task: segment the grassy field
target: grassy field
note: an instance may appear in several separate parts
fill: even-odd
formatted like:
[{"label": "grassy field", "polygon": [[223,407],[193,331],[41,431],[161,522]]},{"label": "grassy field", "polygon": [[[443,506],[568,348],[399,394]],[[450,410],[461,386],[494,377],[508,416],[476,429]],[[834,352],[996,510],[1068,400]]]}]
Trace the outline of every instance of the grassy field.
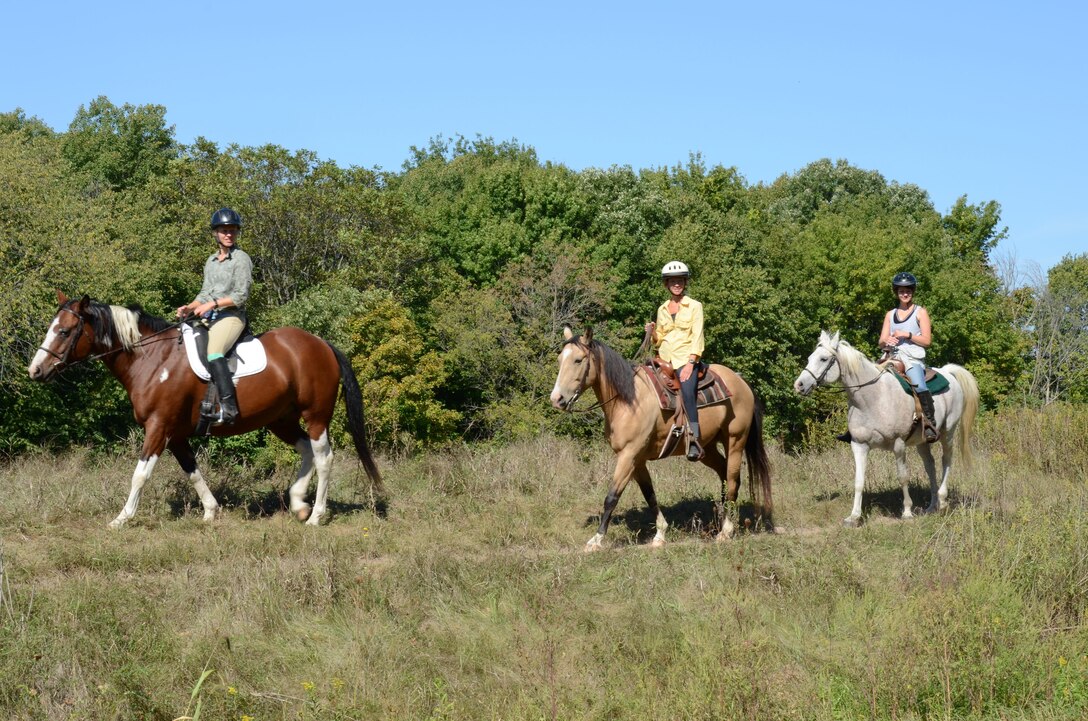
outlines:
[{"label": "grassy field", "polygon": [[[673,459],[650,467],[670,528],[666,549],[648,549],[653,524],[633,483],[621,501],[604,552],[587,555],[580,549],[596,528],[613,458],[600,441],[588,447],[549,437],[510,447],[464,447],[381,464],[391,493],[386,515],[376,514],[360,469],[339,452],[330,523],[318,529],[303,526],[281,509],[289,468],[268,479],[238,467],[205,470],[226,511],[215,524],[201,523],[198,500],[171,459],[159,464],[135,519],[120,532],[106,529],[126,497],[136,450],[109,455],[86,449],[14,460],[0,468],[0,719],[756,719],[1084,719],[1088,713],[1088,411],[1059,408],[1046,412],[1015,411],[980,420],[975,468],[954,470],[950,511],[903,522],[892,457],[875,453],[870,462],[865,525],[852,531],[840,525],[851,505],[853,461],[844,445],[792,457],[772,451],[778,533],[742,534],[728,544],[711,541],[717,483],[708,468]],[[929,501],[919,459],[911,455],[915,507]]]}]

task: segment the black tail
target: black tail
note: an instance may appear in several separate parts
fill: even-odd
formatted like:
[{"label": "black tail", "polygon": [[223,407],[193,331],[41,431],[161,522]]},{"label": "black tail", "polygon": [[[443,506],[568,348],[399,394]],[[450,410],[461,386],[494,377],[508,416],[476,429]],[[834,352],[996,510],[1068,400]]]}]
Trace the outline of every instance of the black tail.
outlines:
[{"label": "black tail", "polygon": [[348,424],[358,456],[378,495],[385,495],[385,489],[379,471],[368,446],[366,438],[361,391],[352,367],[346,356],[333,345],[329,343],[339,365],[341,382],[348,420]]},{"label": "black tail", "polygon": [[[774,532],[773,511],[773,501],[771,487],[770,465],[763,439],[763,404],[753,389],[755,406],[752,420],[745,446],[745,452],[748,465],[749,491],[755,505],[759,508],[763,526],[767,530]],[[760,481],[761,496],[761,502],[754,502],[760,496],[757,492],[756,479]]]}]

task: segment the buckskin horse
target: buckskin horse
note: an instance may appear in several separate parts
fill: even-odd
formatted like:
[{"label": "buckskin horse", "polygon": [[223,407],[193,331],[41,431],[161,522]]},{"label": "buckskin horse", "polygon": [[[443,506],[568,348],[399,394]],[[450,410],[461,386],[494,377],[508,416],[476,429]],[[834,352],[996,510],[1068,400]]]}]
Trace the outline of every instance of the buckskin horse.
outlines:
[{"label": "buckskin horse", "polygon": [[863,493],[868,453],[873,448],[891,451],[895,455],[903,496],[902,519],[913,518],[912,502],[909,492],[909,470],[906,463],[906,448],[914,445],[922,459],[930,482],[931,498],[926,513],[944,509],[947,505],[948,481],[956,449],[963,456],[966,464],[971,462],[971,439],[979,402],[979,390],[974,376],[962,366],[951,364],[935,369],[948,380],[948,391],[933,395],[936,423],[942,449],[942,472],[939,486],[931,446],[925,442],[920,421],[915,423],[915,403],[892,374],[866,357],[836,334],[821,331],[820,338],[805,367],[794,382],[795,392],[806,396],[819,386],[840,382],[845,389],[848,405],[848,424],[855,463],[854,501],[851,513],[843,522],[846,527],[857,527],[861,522]]},{"label": "buckskin horse", "polygon": [[[206,385],[190,368],[181,339],[180,325],[155,317],[136,306],[128,308],[96,302],[85,295],[76,301],[58,291],[59,309],[28,369],[32,380],[48,381],[69,366],[99,358],[129,393],[136,421],[145,429],[144,441],[126,504],[109,526],[119,528],[135,515],[141,493],[165,447],[169,449],[188,476],[202,502],[205,522],[214,519],[220,507],[200,472],[189,439],[196,429]],[[336,401],[342,387],[350,432],[357,453],[376,493],[384,494],[381,478],[365,437],[362,400],[356,377],[346,357],[329,343],[299,328],[283,327],[259,335],[268,360],[267,368],[258,374],[238,379],[236,393],[240,414],[234,424],[211,426],[213,436],[233,436],[264,427],[298,451],[303,460],[289,491],[291,511],[310,525],[318,525],[325,512],[333,457],[328,431]],[[313,508],[304,499],[316,468],[317,486]]]},{"label": "buckskin horse", "polygon": [[[613,477],[597,532],[586,542],[585,551],[595,551],[601,548],[613,512],[628,482],[635,479],[656,521],[656,532],[651,547],[663,547],[668,525],[660,509],[646,463],[657,458],[671,430],[671,411],[662,410],[658,398],[644,367],[635,368],[617,352],[593,337],[591,328],[581,337],[565,327],[563,345],[558,358],[559,371],[550,397],[553,407],[569,412],[585,390],[592,389],[605,418],[605,435],[617,457]],[[715,540],[722,541],[731,538],[735,530],[727,509],[737,500],[743,458],[747,458],[750,495],[765,527],[773,531],[770,468],[762,437],[762,410],[752,389],[740,376],[725,366],[710,365],[723,380],[732,396],[728,402],[701,408],[699,412],[702,445],[705,453],[701,461],[716,472],[721,481],[722,523]],[[677,444],[673,454],[682,454],[683,444]],[[724,446],[725,455],[718,449],[718,442]]]}]

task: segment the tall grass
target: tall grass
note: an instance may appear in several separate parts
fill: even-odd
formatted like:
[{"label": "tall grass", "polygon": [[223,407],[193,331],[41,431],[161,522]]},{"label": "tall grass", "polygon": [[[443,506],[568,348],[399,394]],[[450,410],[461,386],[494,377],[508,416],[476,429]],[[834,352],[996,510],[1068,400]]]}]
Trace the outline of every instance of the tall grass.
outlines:
[{"label": "tall grass", "polygon": [[[670,526],[665,550],[648,549],[653,523],[636,488],[628,488],[613,519],[607,551],[587,556],[580,549],[596,528],[613,458],[602,442],[587,446],[551,437],[507,447],[458,447],[381,465],[392,493],[387,516],[375,514],[362,471],[338,457],[330,523],[319,529],[305,527],[279,508],[290,474],[271,478],[237,468],[205,470],[214,492],[230,502],[221,520],[206,526],[180,471],[160,462],[135,519],[119,533],[105,529],[124,501],[135,457],[76,449],[59,457],[25,456],[0,469],[0,710],[10,719],[174,719],[199,713],[203,719],[1080,719],[1088,715],[1088,526],[1085,522],[1088,409],[1008,412],[981,420],[977,467],[953,470],[951,511],[904,522],[892,458],[872,455],[863,528],[844,529],[853,478],[852,457],[844,446],[797,457],[772,452],[778,534],[744,534],[724,545],[710,541],[718,482],[706,468],[675,459],[650,466]],[[929,503],[920,462],[913,460],[915,506]]]}]

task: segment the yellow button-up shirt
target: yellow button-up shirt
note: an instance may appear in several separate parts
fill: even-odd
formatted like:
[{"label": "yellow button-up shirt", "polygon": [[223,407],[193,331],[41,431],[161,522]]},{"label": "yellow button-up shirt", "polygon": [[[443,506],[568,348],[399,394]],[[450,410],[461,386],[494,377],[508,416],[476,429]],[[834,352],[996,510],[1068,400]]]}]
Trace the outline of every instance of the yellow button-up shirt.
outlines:
[{"label": "yellow button-up shirt", "polygon": [[679,308],[674,320],[668,309],[669,300],[658,307],[655,332],[658,340],[658,355],[678,369],[689,361],[691,355],[702,357],[704,349],[703,318],[703,308],[701,303],[685,295],[679,303]]}]

